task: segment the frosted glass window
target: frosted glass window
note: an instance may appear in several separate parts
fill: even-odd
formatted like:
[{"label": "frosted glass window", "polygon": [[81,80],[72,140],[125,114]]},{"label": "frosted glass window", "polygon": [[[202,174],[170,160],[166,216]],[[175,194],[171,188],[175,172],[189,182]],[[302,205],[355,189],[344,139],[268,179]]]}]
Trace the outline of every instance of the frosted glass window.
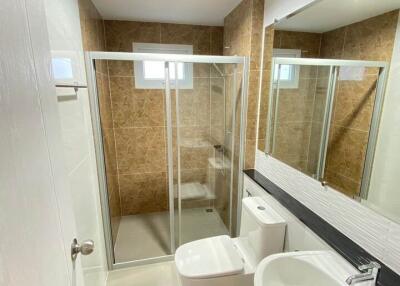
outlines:
[{"label": "frosted glass window", "polygon": [[[144,79],[151,80],[164,80],[165,78],[165,62],[159,61],[144,61],[143,64]],[[183,81],[184,77],[184,64],[182,63],[178,63],[178,79]],[[175,64],[171,64],[170,67],[170,78],[171,80],[175,80]]]},{"label": "frosted glass window", "polygon": [[144,79],[149,79],[147,80],[156,79],[164,79],[165,77],[164,71],[165,63],[161,61],[144,61],[143,64]]},{"label": "frosted glass window", "polygon": [[[134,66],[135,88],[142,89],[163,89],[165,85],[165,62],[161,61],[135,61]],[[133,51],[139,53],[151,53],[174,54],[193,54],[193,47],[190,45],[177,45],[161,44],[139,43],[133,43]],[[179,89],[193,89],[193,67],[192,63],[176,63],[178,72],[175,71],[175,63],[171,62],[169,65],[169,70],[170,86],[174,89],[176,82],[175,77],[177,73]]]},{"label": "frosted glass window", "polygon": [[[274,83],[277,83],[279,79],[279,84],[280,88],[298,88],[299,80],[299,71],[300,67],[295,65],[281,64],[279,74],[278,76],[279,65],[275,65],[274,70]],[[297,58],[301,57],[301,50],[293,49],[273,49],[273,56],[276,57]]]}]

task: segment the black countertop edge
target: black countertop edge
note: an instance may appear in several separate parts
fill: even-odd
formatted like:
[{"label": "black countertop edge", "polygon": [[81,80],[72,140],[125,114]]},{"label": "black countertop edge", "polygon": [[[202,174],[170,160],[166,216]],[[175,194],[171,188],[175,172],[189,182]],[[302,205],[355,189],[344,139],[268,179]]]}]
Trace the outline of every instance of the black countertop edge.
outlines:
[{"label": "black countertop edge", "polygon": [[396,273],[349,238],[301,203],[295,199],[282,189],[269,180],[255,169],[249,169],[244,171],[244,173],[278,201],[287,209],[309,228],[314,232],[337,252],[347,260],[355,267],[373,261],[379,262],[382,267],[377,281],[377,285],[384,286],[400,286],[400,275]]}]

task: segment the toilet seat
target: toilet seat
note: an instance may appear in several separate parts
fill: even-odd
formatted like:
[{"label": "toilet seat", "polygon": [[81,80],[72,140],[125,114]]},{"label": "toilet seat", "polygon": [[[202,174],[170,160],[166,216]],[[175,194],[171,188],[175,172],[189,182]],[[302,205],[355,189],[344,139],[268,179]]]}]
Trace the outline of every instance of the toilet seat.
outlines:
[{"label": "toilet seat", "polygon": [[187,278],[197,278],[197,279],[217,277],[238,274],[244,272],[244,263],[242,259],[239,255],[230,237],[226,235],[222,235],[199,240],[188,243],[181,246],[176,250],[175,258],[177,269],[180,275]]}]

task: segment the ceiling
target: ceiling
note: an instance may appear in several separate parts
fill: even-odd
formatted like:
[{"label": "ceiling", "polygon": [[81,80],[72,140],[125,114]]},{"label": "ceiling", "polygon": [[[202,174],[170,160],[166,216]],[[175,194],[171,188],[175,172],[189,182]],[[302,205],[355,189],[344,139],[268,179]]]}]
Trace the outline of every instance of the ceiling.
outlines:
[{"label": "ceiling", "polygon": [[276,27],[280,30],[311,32],[315,32],[320,33],[330,31],[343,26],[347,25],[400,8],[400,0],[322,0],[293,16],[278,23]]},{"label": "ceiling", "polygon": [[123,20],[153,22],[174,23],[184,24],[209,25],[223,26],[224,17],[232,11],[242,0],[92,0],[98,10],[104,19],[109,20]]}]

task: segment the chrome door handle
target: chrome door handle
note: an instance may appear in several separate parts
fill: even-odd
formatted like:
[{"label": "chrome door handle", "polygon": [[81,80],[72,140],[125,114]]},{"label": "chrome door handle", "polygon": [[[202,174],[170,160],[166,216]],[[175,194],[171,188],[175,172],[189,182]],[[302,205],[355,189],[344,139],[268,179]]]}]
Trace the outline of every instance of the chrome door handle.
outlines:
[{"label": "chrome door handle", "polygon": [[91,254],[94,250],[94,244],[93,240],[84,240],[80,245],[75,237],[71,245],[71,257],[72,261],[75,261],[77,257],[77,256],[80,252],[82,255],[87,255]]}]

